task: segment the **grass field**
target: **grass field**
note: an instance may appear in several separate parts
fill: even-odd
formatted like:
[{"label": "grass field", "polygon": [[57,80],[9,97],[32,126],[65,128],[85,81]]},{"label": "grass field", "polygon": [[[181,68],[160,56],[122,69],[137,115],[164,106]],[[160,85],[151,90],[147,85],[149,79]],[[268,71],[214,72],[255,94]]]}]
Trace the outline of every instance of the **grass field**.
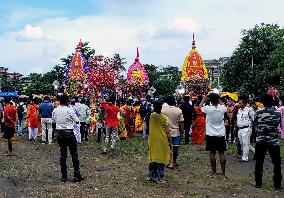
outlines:
[{"label": "grass field", "polygon": [[[284,197],[284,191],[273,191],[272,172],[273,167],[269,156],[266,157],[263,189],[255,189],[253,185],[254,177],[253,173],[254,165],[251,154],[249,163],[239,163],[237,158],[234,157],[235,153],[235,146],[229,146],[227,154],[227,172],[228,180],[223,180],[209,177],[210,168],[208,158],[208,153],[204,150],[204,146],[191,145],[187,146],[181,146],[179,160],[180,167],[174,170],[166,170],[166,177],[167,184],[154,184],[145,180],[147,173],[147,142],[138,137],[128,140],[122,141],[118,143],[118,152],[117,156],[113,157],[104,156],[100,155],[100,145],[95,143],[91,140],[78,146],[82,174],[85,178],[84,182],[77,184],[71,182],[72,176],[71,160],[69,156],[68,160],[70,181],[64,183],[60,183],[59,149],[57,144],[48,145],[34,144],[26,140],[26,137],[22,137],[14,143],[15,152],[15,156],[9,157],[0,156],[0,197],[99,197]],[[282,141],[282,156],[284,156],[284,146]],[[0,149],[4,150],[3,139]]]}]

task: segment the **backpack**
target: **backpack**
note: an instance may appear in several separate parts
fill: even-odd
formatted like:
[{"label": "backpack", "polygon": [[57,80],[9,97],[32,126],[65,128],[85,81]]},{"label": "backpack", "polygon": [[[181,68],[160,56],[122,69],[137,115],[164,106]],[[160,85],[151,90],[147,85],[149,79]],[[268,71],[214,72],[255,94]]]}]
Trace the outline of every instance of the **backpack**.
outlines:
[{"label": "backpack", "polygon": [[148,114],[152,112],[152,110],[148,102],[146,102],[141,105],[140,114],[141,117],[144,121],[144,119]]},{"label": "backpack", "polygon": [[22,118],[24,115],[24,107],[21,105],[17,107],[17,113],[19,118]]}]

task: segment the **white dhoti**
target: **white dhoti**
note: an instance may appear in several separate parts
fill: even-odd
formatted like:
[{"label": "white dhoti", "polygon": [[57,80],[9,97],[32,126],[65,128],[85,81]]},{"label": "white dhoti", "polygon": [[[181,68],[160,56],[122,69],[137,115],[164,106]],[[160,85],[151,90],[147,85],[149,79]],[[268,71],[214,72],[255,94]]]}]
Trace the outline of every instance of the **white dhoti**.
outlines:
[{"label": "white dhoti", "polygon": [[81,143],[81,137],[80,128],[80,124],[75,124],[74,127],[74,134],[76,138],[77,143]]},{"label": "white dhoti", "polygon": [[248,161],[249,152],[250,146],[250,140],[251,132],[252,132],[250,127],[242,129],[239,129],[238,133],[238,137],[241,145],[242,147],[243,154],[242,155],[242,160],[244,161]]}]

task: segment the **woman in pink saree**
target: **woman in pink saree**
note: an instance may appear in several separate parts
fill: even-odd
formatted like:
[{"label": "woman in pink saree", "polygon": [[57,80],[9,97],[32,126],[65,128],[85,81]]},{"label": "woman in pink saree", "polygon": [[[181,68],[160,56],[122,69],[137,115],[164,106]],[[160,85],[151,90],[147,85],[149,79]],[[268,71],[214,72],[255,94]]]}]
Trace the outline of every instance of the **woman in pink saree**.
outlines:
[{"label": "woman in pink saree", "polygon": [[281,103],[279,109],[278,107],[278,111],[282,112],[281,113],[281,120],[280,124],[279,129],[281,135],[281,139],[284,139],[284,97],[281,98]]}]

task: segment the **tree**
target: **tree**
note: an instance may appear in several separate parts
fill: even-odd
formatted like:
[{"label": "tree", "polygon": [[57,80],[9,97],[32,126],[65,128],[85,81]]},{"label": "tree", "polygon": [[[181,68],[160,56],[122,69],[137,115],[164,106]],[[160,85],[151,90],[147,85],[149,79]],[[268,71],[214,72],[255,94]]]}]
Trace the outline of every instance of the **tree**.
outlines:
[{"label": "tree", "polygon": [[150,82],[151,86],[153,83],[154,82],[158,80],[159,73],[158,75],[158,67],[154,65],[150,64],[145,64],[144,66],[147,72]]},{"label": "tree", "polygon": [[30,74],[29,74],[27,78],[28,84],[24,92],[24,93],[28,95],[35,94],[44,94],[44,87],[46,87],[46,84],[43,84],[43,78],[42,74],[32,73]]},{"label": "tree", "polygon": [[116,91],[116,88],[122,89],[123,85],[123,77],[122,72],[125,71],[125,65],[124,58],[121,58],[119,54],[115,54],[112,58],[101,56],[103,55],[92,56],[89,60],[89,79],[88,77],[89,85],[88,90],[90,95],[93,95],[103,91],[106,88],[114,92]]},{"label": "tree", "polygon": [[180,83],[181,72],[180,72],[178,67],[171,66],[167,66],[167,67],[162,68],[162,70],[158,72],[158,80],[156,80],[153,84],[156,89],[157,90],[155,94],[160,97],[163,96],[173,95],[174,94],[177,87]]},{"label": "tree", "polygon": [[[284,96],[284,39],[282,39],[282,41],[278,44],[278,48],[276,50],[275,49],[271,55],[269,60],[276,66],[277,66],[277,69],[272,71],[273,72],[275,76],[279,76],[280,78],[280,83],[278,87],[281,92],[282,96]],[[283,35],[284,34],[284,30],[282,30]]]},{"label": "tree", "polygon": [[1,91],[16,91],[21,92],[23,89],[23,80],[20,78],[12,77],[12,78],[6,74],[2,74],[0,75]]},{"label": "tree", "polygon": [[42,74],[32,73],[30,74],[25,78],[22,80],[26,81],[26,86],[24,90],[23,89],[23,93],[27,95],[36,94],[53,94],[54,92],[53,82],[56,80],[59,81],[63,81],[61,80],[65,79],[65,73],[66,71],[65,66],[57,65],[55,65],[52,70],[46,73]]},{"label": "tree", "polygon": [[154,86],[157,90],[155,94],[156,96],[161,97],[174,94],[176,89],[180,82],[181,72],[180,72],[178,67],[170,66],[164,67],[160,70],[158,70],[158,67],[154,65],[146,64],[144,66],[148,74],[150,80],[150,84]]},{"label": "tree", "polygon": [[265,92],[269,86],[279,86],[280,82],[279,69],[277,65],[270,61],[270,57],[273,51],[277,49],[279,44],[283,39],[283,33],[278,25],[272,24],[263,24],[257,25],[251,29],[242,31],[243,36],[239,45],[233,53],[228,62],[224,66],[221,80],[225,91],[237,91],[248,94],[252,94],[259,96]]}]

